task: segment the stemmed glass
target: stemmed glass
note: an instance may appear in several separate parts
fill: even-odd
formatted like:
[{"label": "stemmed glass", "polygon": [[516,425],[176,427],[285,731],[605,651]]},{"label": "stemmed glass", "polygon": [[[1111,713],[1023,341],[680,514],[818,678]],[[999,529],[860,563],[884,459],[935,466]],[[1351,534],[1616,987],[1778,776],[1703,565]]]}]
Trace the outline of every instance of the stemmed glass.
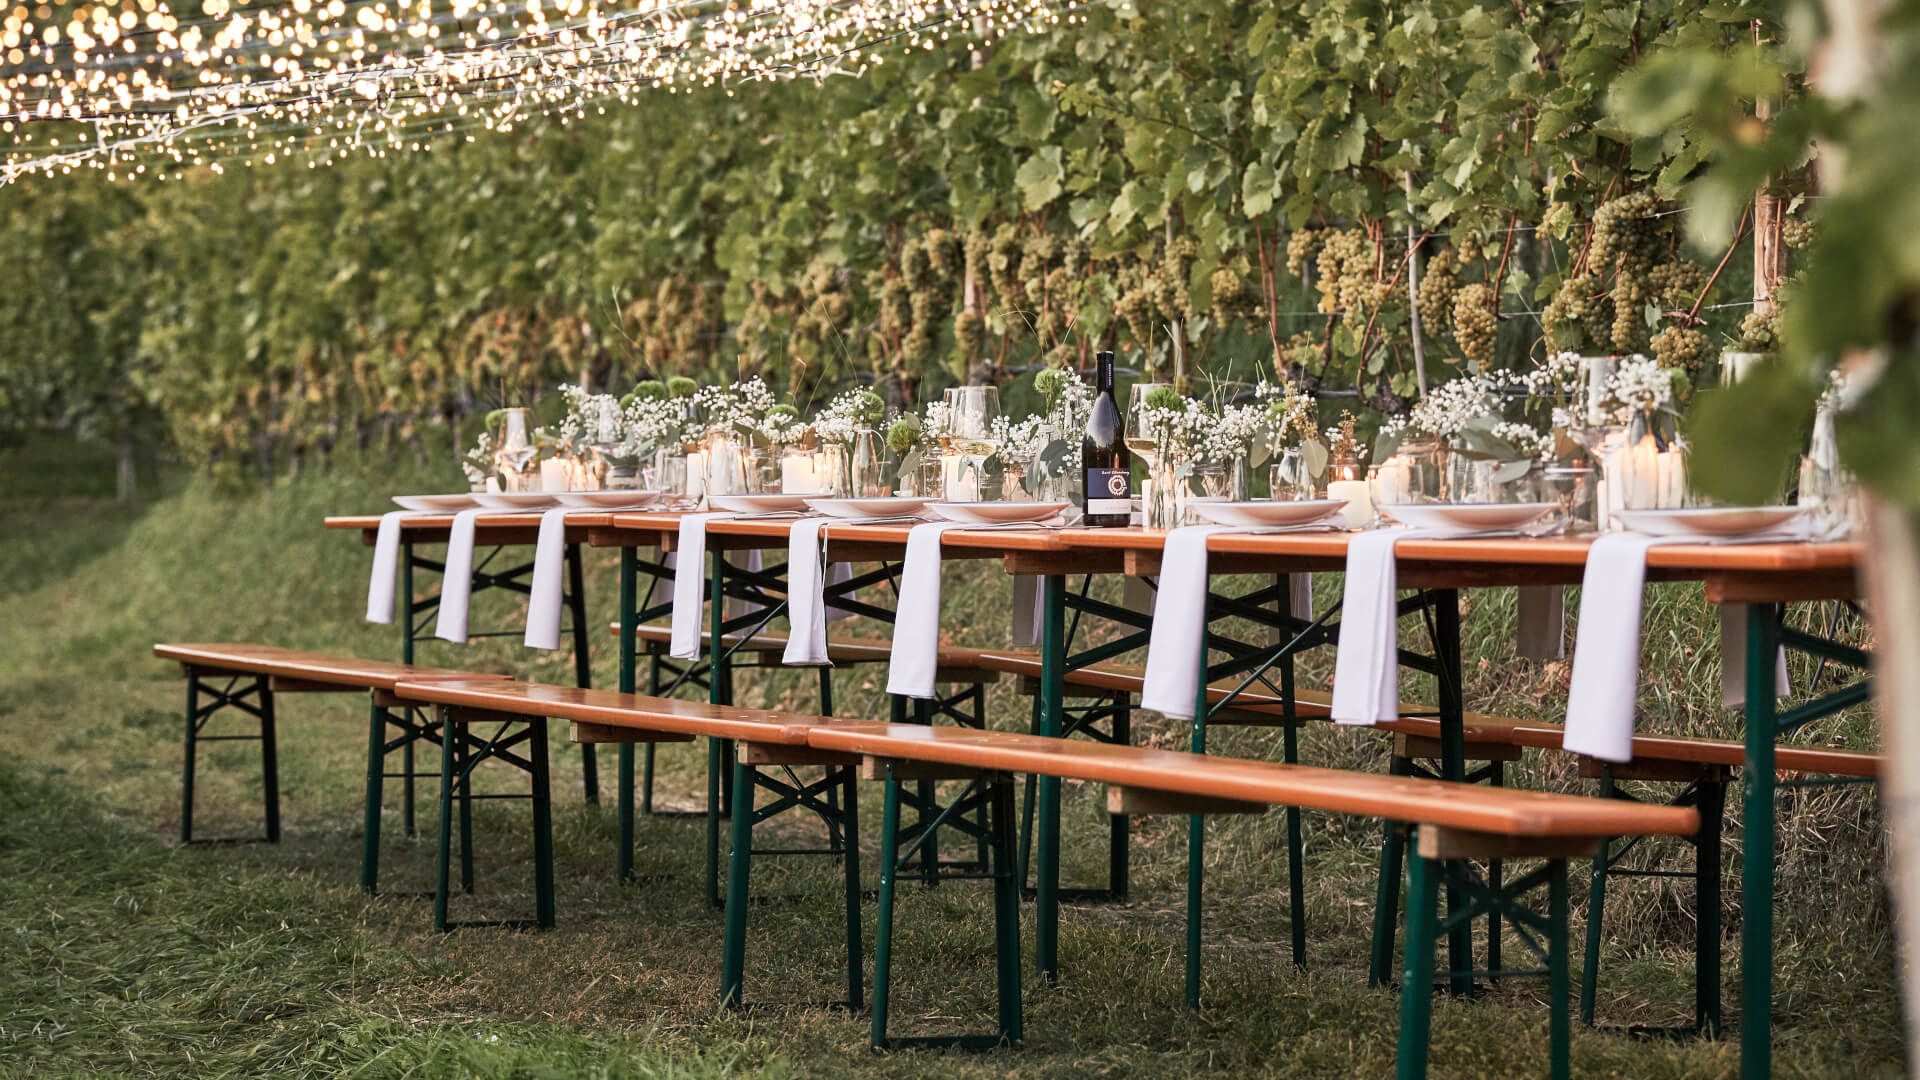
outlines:
[{"label": "stemmed glass", "polygon": [[1157,456],[1157,441],[1150,427],[1142,417],[1148,395],[1169,384],[1156,382],[1137,382],[1130,388],[1126,424],[1126,446],[1133,455],[1141,459],[1145,467],[1151,472]]},{"label": "stemmed glass", "polygon": [[1002,414],[996,386],[955,386],[945,391],[945,402],[949,409],[950,427],[948,442],[950,450],[965,457],[964,469],[972,474],[978,497],[984,497],[984,462],[999,449],[999,442],[993,427]]},{"label": "stemmed glass", "polygon": [[528,409],[522,408],[509,408],[502,411],[501,430],[496,434],[495,471],[502,491],[513,492],[538,489],[538,472],[532,467],[539,451],[531,440]]}]

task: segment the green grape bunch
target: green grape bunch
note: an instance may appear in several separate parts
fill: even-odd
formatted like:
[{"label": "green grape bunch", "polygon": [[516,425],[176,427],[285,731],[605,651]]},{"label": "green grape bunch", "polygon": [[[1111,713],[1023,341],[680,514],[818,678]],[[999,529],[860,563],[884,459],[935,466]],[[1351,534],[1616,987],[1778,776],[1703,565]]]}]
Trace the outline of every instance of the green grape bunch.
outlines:
[{"label": "green grape bunch", "polygon": [[1459,287],[1455,275],[1454,249],[1448,248],[1429,258],[1419,284],[1417,308],[1423,330],[1438,334],[1448,327],[1455,293]]},{"label": "green grape bunch", "polygon": [[1651,337],[1650,347],[1656,360],[1662,368],[1685,371],[1691,377],[1695,376],[1704,366],[1712,351],[1710,339],[1703,329],[1670,324]]},{"label": "green grape bunch", "polygon": [[1455,294],[1451,314],[1454,337],[1463,355],[1479,370],[1486,370],[1494,362],[1498,331],[1497,298],[1492,287],[1484,283],[1475,283],[1461,287]]}]

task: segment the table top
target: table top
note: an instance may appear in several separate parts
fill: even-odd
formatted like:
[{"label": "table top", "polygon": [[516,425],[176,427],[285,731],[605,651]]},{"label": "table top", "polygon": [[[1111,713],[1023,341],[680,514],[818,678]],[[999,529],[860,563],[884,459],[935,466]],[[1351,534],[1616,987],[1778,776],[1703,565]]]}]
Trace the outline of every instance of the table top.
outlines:
[{"label": "table top", "polygon": [[[1662,544],[1647,551],[1649,580],[1704,580],[1716,602],[1780,602],[1857,596],[1856,573],[1864,562],[1864,544],[1856,542],[1743,544]],[[1396,548],[1408,587],[1579,584],[1593,537],[1506,537],[1479,539],[1407,539]],[[1139,575],[1157,574],[1166,533],[1131,526],[1123,529],[954,529],[941,536],[952,558],[1005,558],[1009,570],[1020,573],[1124,572]],[[1208,538],[1216,573],[1278,573],[1340,570],[1353,534],[1344,532],[1222,533]],[[568,539],[603,546],[673,546],[683,514],[676,512],[599,512],[578,509],[567,514]],[[832,559],[853,561],[899,558],[914,523],[867,524],[832,522],[823,531]],[[786,545],[794,517],[718,518],[708,522],[709,545],[727,549],[777,549]],[[539,524],[540,512],[496,512],[477,518],[481,537],[491,543],[533,543]],[[403,534],[412,542],[444,542],[454,514],[427,514],[402,519]],[[328,528],[359,529],[370,544],[379,525],[379,515],[327,517]]]}]

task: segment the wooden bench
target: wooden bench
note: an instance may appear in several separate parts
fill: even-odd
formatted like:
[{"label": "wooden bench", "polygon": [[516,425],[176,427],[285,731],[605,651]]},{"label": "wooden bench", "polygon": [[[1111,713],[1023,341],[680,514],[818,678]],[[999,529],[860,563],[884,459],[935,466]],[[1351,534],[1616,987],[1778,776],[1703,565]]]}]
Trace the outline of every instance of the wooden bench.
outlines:
[{"label": "wooden bench", "polygon": [[[1030,773],[1109,784],[1109,806],[1114,812],[1191,814],[1253,812],[1281,806],[1378,817],[1415,826],[1419,836],[1412,861],[1398,1074],[1406,1078],[1425,1076],[1435,940],[1442,924],[1437,895],[1443,882],[1471,897],[1471,907],[1447,912],[1460,925],[1491,906],[1543,933],[1551,999],[1551,1069],[1556,1079],[1568,1075],[1567,858],[1592,856],[1606,836],[1692,835],[1699,827],[1699,815],[1691,808],[1634,804],[1591,798],[1066,740],[1023,734],[899,725],[844,724],[812,729],[807,740],[817,748],[862,756],[864,773],[887,781],[887,812],[883,826],[872,1042],[885,1047],[893,888],[898,842],[892,830],[900,780],[918,775],[969,776],[978,784],[1010,792],[1002,776]],[[1021,1036],[1017,918],[1009,891],[996,889],[996,928],[1000,953],[1000,1042],[1017,1042]],[[1541,858],[1548,865],[1499,890],[1488,889],[1463,860]],[[1200,890],[1190,879],[1188,978],[1197,981]],[[1519,897],[1544,883],[1549,892],[1548,913],[1543,918],[1520,906]]]},{"label": "wooden bench", "polygon": [[[1626,798],[1615,785],[1622,780],[1681,785],[1674,802],[1699,810],[1702,828],[1688,840],[1694,849],[1692,872],[1698,892],[1694,1029],[1710,1035],[1721,1029],[1719,899],[1722,894],[1721,834],[1726,788],[1733,771],[1744,766],[1745,747],[1741,742],[1700,737],[1641,734],[1632,739],[1633,760],[1615,765],[1582,756],[1577,764],[1582,775],[1600,781],[1602,797]],[[1463,727],[1466,761],[1484,762],[1483,777],[1499,784],[1505,761],[1517,760],[1526,748],[1560,751],[1564,732],[1560,725],[1467,712]],[[1634,837],[1607,844],[1595,855],[1589,881],[1589,904],[1580,1009],[1584,1023],[1593,1023],[1607,879],[1647,873],[1614,869],[1615,862],[1634,844]],[[1884,760],[1881,755],[1828,747],[1782,744],[1776,748],[1776,767],[1783,771],[1865,779],[1877,778]],[[1376,985],[1390,979],[1394,929],[1389,914],[1397,909],[1403,836],[1392,827],[1384,853],[1370,978]],[[1436,718],[1410,715],[1377,727],[1395,735],[1392,773],[1409,774],[1416,759],[1438,757],[1441,728]],[[1250,689],[1235,696],[1234,704],[1215,716],[1213,722],[1254,726],[1284,724],[1284,701],[1271,691]],[[1145,671],[1137,666],[1107,663],[1069,673],[1068,686],[1099,693],[1139,694]],[[981,650],[976,662],[1017,678],[1020,693],[1037,694],[1041,663],[1038,654],[1020,651]],[[1293,716],[1299,719],[1330,720],[1330,693],[1297,689]],[[1489,967],[1499,968],[1498,921],[1489,926]],[[1211,700],[1223,703],[1234,686],[1225,680],[1211,687]],[[1402,705],[1404,712],[1417,712],[1420,706]],[[1497,885],[1497,865],[1489,874]]]},{"label": "wooden bench", "polygon": [[[249,643],[186,644],[161,642],[153,647],[155,656],[179,662],[187,678],[181,836],[184,844],[230,842],[196,840],[193,835],[198,745],[210,741],[257,741],[261,742],[267,842],[278,842],[280,835],[278,790],[275,694],[290,692],[371,692],[362,884],[370,893],[377,888],[383,783],[387,756],[396,749],[404,750],[406,830],[413,832],[412,744],[420,739],[439,741],[438,731],[392,716],[394,686],[402,680],[478,679],[499,680],[506,676],[427,667]],[[259,722],[257,734],[210,735],[202,733],[214,714],[226,708],[250,714]],[[389,743],[386,730],[391,723],[403,729],[400,738]]]},{"label": "wooden bench", "polygon": [[[544,756],[546,720],[569,721],[572,739],[581,743],[653,743],[706,737],[734,743],[731,810],[731,860],[727,883],[725,944],[722,961],[723,1004],[736,1005],[742,1000],[751,858],[756,854],[830,854],[844,860],[848,1007],[859,1009],[864,999],[859,914],[859,869],[856,758],[812,749],[806,737],[813,728],[850,722],[827,717],[693,702],[611,691],[517,682],[435,681],[397,686],[401,698],[436,706],[445,724],[465,727],[484,722],[519,723],[528,731],[534,754]],[[751,840],[755,823],[795,807],[816,813],[827,825],[832,839],[827,849],[755,851]],[[552,925],[551,842],[542,791],[535,789],[536,891],[543,925]],[[820,781],[795,786],[762,769],[785,773],[788,766],[827,765],[829,773]],[[440,860],[439,920],[444,920],[449,838],[443,823]],[[714,890],[719,839],[716,818],[708,833],[710,891]],[[775,792],[775,800],[762,804],[753,796],[762,789]],[[722,802],[716,783],[708,791],[713,806]],[[451,758],[444,758],[443,769],[452,770]]]}]

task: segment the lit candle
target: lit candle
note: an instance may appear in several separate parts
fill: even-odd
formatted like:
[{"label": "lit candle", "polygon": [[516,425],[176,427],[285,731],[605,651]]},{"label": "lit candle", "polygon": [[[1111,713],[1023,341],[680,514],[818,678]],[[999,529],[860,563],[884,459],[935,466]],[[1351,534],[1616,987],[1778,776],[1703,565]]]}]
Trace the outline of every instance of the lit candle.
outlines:
[{"label": "lit candle", "polygon": [[943,486],[947,500],[957,502],[980,501],[979,476],[977,470],[969,467],[972,458],[963,454],[943,454],[941,458],[943,478]]},{"label": "lit candle", "polygon": [[814,454],[803,451],[788,451],[781,459],[782,491],[789,494],[810,493],[818,490]]},{"label": "lit candle", "polygon": [[549,457],[542,460],[540,464],[540,490],[548,492],[563,492],[571,490],[569,464],[564,458]]},{"label": "lit candle", "polygon": [[686,496],[690,499],[697,500],[703,498],[706,492],[707,453],[702,450],[688,452],[686,459]]},{"label": "lit candle", "polygon": [[1350,529],[1364,528],[1373,518],[1373,508],[1366,481],[1354,478],[1354,467],[1342,466],[1335,472],[1338,478],[1330,480],[1327,491],[1329,499],[1347,501],[1342,513],[1345,526]]}]

